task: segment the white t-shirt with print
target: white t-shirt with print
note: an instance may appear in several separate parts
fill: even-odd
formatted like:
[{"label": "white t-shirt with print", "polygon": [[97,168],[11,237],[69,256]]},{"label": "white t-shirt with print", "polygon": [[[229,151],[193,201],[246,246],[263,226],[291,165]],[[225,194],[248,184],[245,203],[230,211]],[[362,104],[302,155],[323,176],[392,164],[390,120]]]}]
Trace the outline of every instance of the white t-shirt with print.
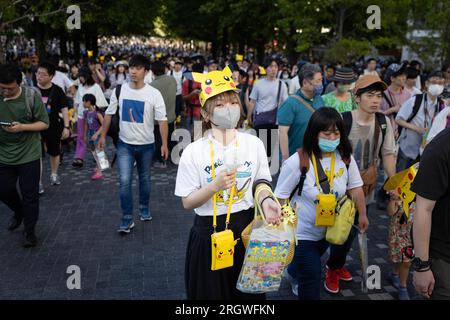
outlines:
[{"label": "white t-shirt with print", "polygon": [[[298,204],[298,215],[297,236],[299,240],[319,241],[325,237],[326,227],[315,227],[316,215],[316,206],[315,201],[319,192],[316,183],[314,172],[314,168],[310,159],[309,170],[307,173],[303,188],[301,197],[298,196],[298,190],[293,197],[291,204],[294,209]],[[338,152],[336,150],[335,169],[334,178],[332,191],[336,194],[338,200],[349,190],[357,187],[361,187],[363,183],[355,160],[352,155],[348,171]],[[290,195],[299,183],[301,173],[300,170],[300,159],[297,152],[283,163],[274,194],[281,199],[288,199]],[[330,172],[331,161],[331,157],[320,160],[325,173]]]},{"label": "white t-shirt with print", "polygon": [[94,95],[96,99],[96,103],[97,107],[103,108],[108,106],[108,103],[101,88],[98,84],[95,83],[94,85],[89,87],[85,85],[80,85],[78,88],[74,101],[75,105],[78,105],[77,111],[78,115],[78,119],[82,119],[83,117],[84,108],[83,104],[82,99],[85,94],[90,94]]},{"label": "white t-shirt with print", "polygon": [[[236,177],[237,185],[237,194],[233,203],[231,212],[234,213],[254,207],[252,188],[254,182],[259,179],[272,180],[270,173],[264,146],[260,139],[249,134],[237,132],[237,147],[236,144],[236,139],[225,147],[210,136],[202,138],[188,145],[182,154],[179,165],[176,182],[175,195],[181,197],[187,197],[193,192],[211,183],[212,179],[210,152],[210,141],[213,141],[214,153],[214,158],[216,175],[225,169],[225,162],[224,155],[229,153],[230,148],[237,149],[237,161],[238,165]],[[227,213],[228,205],[224,203],[223,198],[228,201],[230,190],[226,190],[222,194],[217,203],[217,215],[223,215]],[[213,210],[212,199],[194,210],[196,214],[202,216],[213,216]]]},{"label": "white t-shirt with print", "polygon": [[160,91],[147,84],[141,89],[134,89],[130,88],[129,83],[124,83],[121,88],[120,95],[118,104],[115,91],[112,93],[109,106],[105,113],[108,115],[114,115],[119,105],[120,125],[119,137],[124,143],[135,145],[142,145],[154,143],[154,120],[159,121],[167,121],[166,109],[163,98]]}]

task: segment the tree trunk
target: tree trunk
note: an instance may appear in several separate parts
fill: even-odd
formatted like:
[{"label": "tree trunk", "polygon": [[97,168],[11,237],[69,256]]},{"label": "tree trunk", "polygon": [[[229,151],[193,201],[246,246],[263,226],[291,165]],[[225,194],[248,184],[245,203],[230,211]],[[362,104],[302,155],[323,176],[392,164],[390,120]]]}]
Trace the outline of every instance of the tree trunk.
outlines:
[{"label": "tree trunk", "polygon": [[226,57],[228,53],[227,51],[228,39],[228,29],[225,27],[222,32],[221,55],[222,57]]},{"label": "tree trunk", "polygon": [[35,32],[35,37],[37,52],[39,59],[39,61],[42,61],[46,59],[46,32],[43,24],[38,21],[38,19],[34,19],[33,24],[33,29]]},{"label": "tree trunk", "polygon": [[59,35],[60,47],[60,58],[64,60],[66,59],[68,55],[67,46],[67,35],[64,29]]},{"label": "tree trunk", "polygon": [[260,40],[259,39],[256,45],[256,51],[257,62],[258,64],[262,64],[264,63],[265,53],[265,45],[264,41]]},{"label": "tree trunk", "polygon": [[80,49],[81,35],[80,31],[76,30],[73,33],[73,56],[76,63],[78,63],[78,62],[80,58]]},{"label": "tree trunk", "polygon": [[341,5],[339,12],[339,18],[338,33],[337,37],[338,41],[342,39],[343,37],[343,32],[345,17],[346,7],[342,6]]}]

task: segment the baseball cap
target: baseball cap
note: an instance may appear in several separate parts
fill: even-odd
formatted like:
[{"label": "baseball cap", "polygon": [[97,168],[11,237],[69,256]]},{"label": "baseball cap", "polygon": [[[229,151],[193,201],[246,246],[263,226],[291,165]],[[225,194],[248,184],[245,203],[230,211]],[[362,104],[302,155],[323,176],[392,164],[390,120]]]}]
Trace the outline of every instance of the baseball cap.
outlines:
[{"label": "baseball cap", "polygon": [[377,75],[363,75],[357,80],[355,84],[354,92],[355,94],[358,90],[366,88],[376,83],[380,83],[382,86],[384,91],[385,89],[386,91],[387,87],[388,87],[386,83],[381,80],[381,78]]},{"label": "baseball cap", "polygon": [[393,63],[387,68],[386,75],[388,77],[396,77],[402,74],[406,74],[406,64],[401,64]]}]

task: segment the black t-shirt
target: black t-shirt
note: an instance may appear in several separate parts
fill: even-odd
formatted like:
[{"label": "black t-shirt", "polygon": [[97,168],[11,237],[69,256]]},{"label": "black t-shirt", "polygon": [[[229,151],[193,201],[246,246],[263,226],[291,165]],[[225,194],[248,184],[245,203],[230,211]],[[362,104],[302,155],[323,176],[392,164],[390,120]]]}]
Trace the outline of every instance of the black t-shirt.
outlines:
[{"label": "black t-shirt", "polygon": [[50,123],[49,130],[56,130],[54,129],[60,130],[63,125],[62,119],[59,116],[59,112],[60,114],[62,108],[66,108],[68,106],[66,96],[64,92],[58,85],[53,84],[49,89],[43,89],[38,87],[41,93],[43,102],[49,117]]},{"label": "black t-shirt", "polygon": [[430,258],[442,259],[450,263],[450,128],[447,128],[434,138],[426,148],[421,158],[418,173],[410,189],[422,197],[436,202],[432,215],[432,224],[430,242]]}]

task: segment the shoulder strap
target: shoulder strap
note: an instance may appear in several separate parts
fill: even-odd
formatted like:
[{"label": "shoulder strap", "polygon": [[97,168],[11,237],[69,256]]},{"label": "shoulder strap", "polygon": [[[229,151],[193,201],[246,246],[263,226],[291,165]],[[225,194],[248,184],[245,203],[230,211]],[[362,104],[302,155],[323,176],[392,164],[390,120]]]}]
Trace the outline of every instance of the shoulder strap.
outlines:
[{"label": "shoulder strap", "polygon": [[120,84],[116,86],[115,93],[117,100],[117,104],[116,115],[118,115],[118,117],[120,113],[119,112],[119,101],[122,85]]},{"label": "shoulder strap", "polygon": [[34,111],[35,104],[34,106],[35,94],[36,96],[37,92],[34,88],[25,86],[21,88],[24,90],[25,96],[26,105],[28,117],[33,121],[35,120]]},{"label": "shoulder strap", "polygon": [[383,92],[383,96],[385,100],[386,100],[389,105],[390,109],[391,108],[393,107],[393,103],[390,101],[385,92],[384,90]]},{"label": "shoulder strap", "polygon": [[343,120],[345,127],[347,135],[348,136],[349,136],[352,126],[352,120],[353,122],[352,113],[350,112],[346,112],[342,113]]},{"label": "shoulder strap", "polygon": [[381,160],[381,150],[383,146],[385,139],[386,134],[387,126],[386,116],[383,114],[378,112],[374,115],[376,115],[378,122],[378,124],[380,127],[382,135],[381,146],[379,152],[379,157]]},{"label": "shoulder strap", "polygon": [[319,160],[317,156],[316,158],[318,179],[320,184],[320,186],[324,194],[329,194],[330,192],[330,184],[321,164],[320,159]]},{"label": "shoulder strap", "polygon": [[188,79],[188,94],[190,94],[192,92],[193,82],[192,80]]},{"label": "shoulder strap", "polygon": [[278,108],[280,104],[280,100],[279,102],[280,98],[281,90],[282,81],[280,79],[279,82],[277,94],[276,104],[276,108]]},{"label": "shoulder strap", "polygon": [[291,193],[289,200],[292,200],[293,196],[294,196],[296,191],[298,190],[298,196],[301,196],[303,188],[307,173],[309,170],[309,156],[306,152],[301,149],[298,149],[297,152],[298,155],[300,160],[300,168],[301,174],[299,182],[296,187]]},{"label": "shoulder strap", "polygon": [[295,95],[290,96],[296,99],[312,113],[316,112],[315,111],[315,109],[311,106],[309,102],[308,102],[304,99],[296,94],[293,94]]},{"label": "shoulder strap", "polygon": [[122,85],[120,84],[116,86],[116,87],[115,93],[118,103],[119,101],[121,90]]},{"label": "shoulder strap", "polygon": [[424,95],[425,94],[417,94],[415,100],[415,101],[412,112],[408,119],[407,120],[408,123],[412,121],[413,119],[417,114],[420,108]]}]

